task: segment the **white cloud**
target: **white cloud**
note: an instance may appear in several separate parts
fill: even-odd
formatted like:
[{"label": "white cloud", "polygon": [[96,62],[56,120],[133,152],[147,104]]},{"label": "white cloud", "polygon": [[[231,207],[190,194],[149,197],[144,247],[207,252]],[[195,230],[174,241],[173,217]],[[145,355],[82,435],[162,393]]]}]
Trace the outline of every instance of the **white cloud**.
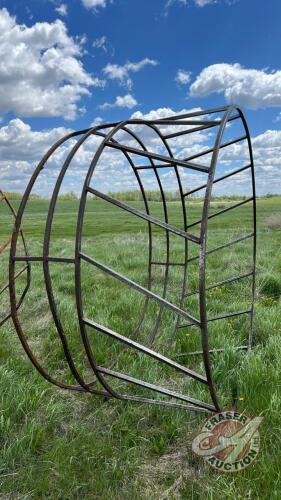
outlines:
[{"label": "white cloud", "polygon": [[226,101],[236,103],[253,109],[277,106],[281,106],[281,71],[268,72],[264,70],[248,69],[244,68],[239,64],[226,64],[222,63],[212,65],[205,68],[198,76],[191,86],[190,91],[191,96],[206,96],[215,93],[224,93]]},{"label": "white cloud", "polygon": [[189,6],[193,3],[198,7],[203,7],[207,5],[221,3],[221,1],[229,5],[230,5],[236,0],[167,0],[164,6],[164,15],[167,15],[169,10],[173,5],[178,4],[185,6]]},{"label": "white cloud", "polygon": [[95,39],[93,43],[93,47],[95,48],[99,48],[103,50],[105,52],[107,52],[107,38],[106,36],[102,36],[102,37]]},{"label": "white cloud", "polygon": [[[252,144],[254,152],[254,158],[256,166],[262,166],[266,165],[270,166],[275,165],[281,165],[281,130],[270,130],[270,129],[252,138]],[[227,161],[240,159],[245,161],[248,157],[248,150],[246,141],[244,141],[221,150],[221,158]]]},{"label": "white cloud", "polygon": [[122,65],[108,63],[103,70],[104,75],[108,78],[113,80],[117,80],[120,84],[126,86],[130,89],[132,88],[133,84],[132,80],[129,73],[135,73],[139,71],[148,65],[155,66],[159,63],[155,60],[147,58],[144,59],[136,63],[131,62],[127,62],[125,65],[121,66]]},{"label": "white cloud", "polygon": [[[252,142],[256,175],[256,183],[258,196],[271,192],[281,193],[281,186],[280,182],[281,170],[281,130],[266,130],[266,131],[252,138]],[[226,164],[231,165],[231,169],[247,164],[249,160],[249,156],[246,141],[242,143],[234,145],[221,151],[220,158]],[[246,190],[246,179],[244,189]]]},{"label": "white cloud", "polygon": [[107,109],[116,107],[123,108],[127,108],[131,109],[137,105],[138,103],[136,99],[130,94],[127,94],[123,96],[117,96],[115,101],[112,103],[107,103],[107,102],[99,106],[100,109]]},{"label": "white cloud", "polygon": [[[55,142],[71,130],[62,127],[48,130],[36,131],[23,121],[19,119],[13,119],[6,125],[0,128],[0,185],[3,190],[16,191],[22,192],[25,188],[30,177],[36,165],[48,148]],[[113,150],[107,150],[103,155],[97,175],[98,189],[112,191],[133,189],[137,188],[131,171],[120,152]],[[70,174],[67,181],[63,187],[64,192],[72,190],[79,193],[81,182],[85,177],[86,172],[101,138],[93,137],[80,149],[70,170]],[[50,195],[53,186],[64,159],[69,151],[69,147],[75,143],[75,139],[71,139],[56,152],[46,170],[42,175],[35,191],[43,196]],[[153,151],[161,151],[162,144],[147,128],[142,131],[139,126],[140,137],[144,138],[146,146]],[[134,113],[132,117],[152,119],[174,114],[174,110],[167,108],[160,108],[151,111],[145,115],[139,112]],[[146,179],[146,185],[151,189],[157,188],[156,178],[148,173],[143,174]],[[125,141],[129,144],[138,146],[125,132],[121,132],[117,137],[121,142]],[[198,136],[190,139],[190,152],[195,146],[200,147],[200,141],[208,139]],[[167,177],[168,189],[172,190],[177,188],[175,178]],[[100,117],[96,117],[91,126],[97,125],[104,121]],[[187,182],[187,174],[183,171],[183,179]],[[140,161],[140,157],[133,155],[135,160]],[[190,181],[195,182],[195,176]],[[185,113],[188,110],[180,110]]]},{"label": "white cloud", "polygon": [[89,9],[97,10],[97,8],[102,7],[100,8],[105,8],[107,4],[107,0],[82,0],[82,4],[85,5],[83,6]]},{"label": "white cloud", "polygon": [[[281,130],[268,130],[263,133],[255,137],[254,137],[252,141],[255,148],[259,148],[261,153],[262,153],[262,148],[269,149],[274,148],[278,148],[281,153]],[[279,162],[281,165],[281,155],[279,158]]]},{"label": "white cloud", "polygon": [[164,7],[165,11],[167,11],[173,4],[178,3],[183,5],[187,5],[187,0],[167,0]]},{"label": "white cloud", "polygon": [[111,56],[113,56],[115,52],[115,50],[114,48],[106,36],[105,35],[95,39],[92,45],[94,48],[102,50],[106,54],[110,52]]},{"label": "white cloud", "polygon": [[185,71],[187,70],[179,69],[177,72],[175,79],[176,82],[181,85],[184,85],[190,82],[191,76],[191,72]]},{"label": "white cloud", "polygon": [[60,138],[71,130],[61,127],[48,130],[36,131],[32,130],[30,126],[18,118],[12,120],[6,125],[0,128],[0,184],[2,189],[23,192],[32,174],[37,163],[50,146]]},{"label": "white cloud", "polygon": [[29,27],[17,23],[14,17],[10,16],[6,8],[0,10],[0,111],[5,113],[10,111],[20,116],[62,116],[67,119],[74,119],[79,111],[79,102],[84,95],[90,95],[89,86],[103,86],[104,82],[86,72],[79,58],[82,54],[82,41],[78,42],[68,35],[65,24],[60,19],[52,23],[36,23]]},{"label": "white cloud", "polygon": [[68,10],[68,8],[66,4],[62,3],[62,4],[55,8],[55,10],[59,15],[63,16],[67,16]]},{"label": "white cloud", "polygon": [[153,109],[146,113],[142,113],[141,111],[137,111],[133,113],[131,118],[135,118],[149,120],[155,120],[164,118],[175,115],[179,115],[193,112],[202,110],[200,109],[202,108],[190,108],[188,109],[184,108],[180,110],[175,110],[169,107],[160,107],[162,108]]},{"label": "white cloud", "polygon": [[[32,130],[30,126],[19,119],[14,119],[0,129],[0,185],[2,190],[23,192],[37,164],[47,150],[59,139],[72,130],[61,127],[48,130],[36,131]],[[63,193],[72,190],[79,193],[85,178],[90,163],[96,150],[102,139],[101,137],[92,136],[79,150],[70,166],[62,188]],[[50,195],[62,165],[70,149],[76,143],[76,139],[72,138],[62,145],[51,157],[35,185],[35,192],[44,196]],[[103,182],[110,188],[112,177],[115,170],[121,169],[124,174],[124,162],[122,156],[114,151],[108,150],[104,154],[99,166],[99,183]]]},{"label": "white cloud", "polygon": [[98,116],[97,116],[90,125],[92,127],[98,126],[99,125],[104,121],[102,117]]},{"label": "white cloud", "polygon": [[[137,111],[133,113],[131,118],[136,119],[154,120],[161,119],[177,114],[178,115],[184,114],[197,111],[200,111],[200,108],[185,109],[177,110],[173,110],[172,108],[164,107],[162,108],[158,108],[154,110],[151,110],[147,113],[142,113],[141,111]],[[173,140],[173,145],[178,147],[183,147],[186,145],[190,145],[193,143],[199,144],[200,142],[208,140],[209,136],[208,132],[198,132],[185,136],[181,136]],[[173,125],[158,125],[159,129],[165,134],[167,134],[175,132],[175,129]],[[177,131],[187,130],[188,128],[192,128],[192,126],[184,125],[177,125]]]},{"label": "white cloud", "polygon": [[195,0],[195,4],[200,7],[202,7],[209,4],[217,3],[217,0]]},{"label": "white cloud", "polygon": [[32,161],[40,158],[48,147],[49,147],[60,138],[71,130],[63,127],[60,127],[47,130],[36,131],[32,130],[30,126],[18,118],[10,120],[8,124],[0,128],[0,145],[1,157],[6,160],[21,160]]},{"label": "white cloud", "polygon": [[[6,125],[0,127],[0,185],[2,190],[10,190],[23,191],[36,165],[48,148],[60,138],[72,130],[63,127],[40,131],[36,131],[23,121],[19,119],[13,119]],[[252,138],[256,172],[257,193],[261,195],[270,192],[281,192],[280,178],[281,172],[281,130],[268,130]],[[113,150],[107,150],[101,160],[98,181],[101,187],[112,191],[136,188],[132,183],[132,178],[129,174],[130,170],[124,161],[120,152]],[[70,170],[69,179],[63,188],[66,192],[72,190],[77,192],[101,138],[93,137],[80,149]],[[215,136],[203,131],[181,137],[168,143],[173,145],[175,155],[182,158],[203,150],[213,144]],[[246,141],[221,149],[220,162],[220,168],[224,168],[225,173],[248,163],[249,158]],[[69,150],[69,146],[75,144],[75,139],[71,139],[68,143],[61,147],[53,157],[50,165],[46,170],[46,174],[36,188],[38,193],[49,195],[54,181]],[[138,133],[148,149],[152,151],[167,154],[156,135],[146,127],[129,126]],[[249,190],[249,177],[245,172],[237,176],[228,185],[222,186],[218,194],[224,194],[228,188],[228,193],[246,194]],[[175,110],[168,108],[159,108],[144,114],[139,111],[132,113],[132,118],[153,120],[175,114]],[[180,173],[185,188],[191,188],[204,183],[204,174],[190,172],[181,168]],[[177,189],[176,180],[172,169],[162,169],[160,173],[166,181],[165,187],[169,190]],[[146,186],[152,189],[156,188],[155,180],[151,172],[143,172]],[[129,136],[123,131],[116,138],[122,142],[130,143]],[[104,120],[97,116],[91,126],[98,125]],[[168,134],[172,128],[160,125]],[[134,160],[137,159],[143,163],[144,159],[134,155]],[[185,113],[192,110],[182,109],[177,113]]]}]

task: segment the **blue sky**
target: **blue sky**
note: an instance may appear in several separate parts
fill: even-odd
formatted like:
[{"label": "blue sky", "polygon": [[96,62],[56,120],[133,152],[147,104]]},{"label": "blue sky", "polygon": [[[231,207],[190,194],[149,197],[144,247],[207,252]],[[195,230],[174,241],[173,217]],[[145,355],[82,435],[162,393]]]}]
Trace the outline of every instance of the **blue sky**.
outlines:
[{"label": "blue sky", "polygon": [[280,0],[270,0],[266,3],[255,0],[110,0],[42,0],[10,1],[0,0],[0,118],[0,187],[5,190],[23,190],[36,163],[49,145],[67,130],[87,127],[96,120],[111,121],[129,117],[136,112],[147,114],[165,108],[176,112],[196,108],[209,108],[229,102],[240,104],[245,111],[252,133],[257,165],[257,180],[261,179],[258,192],[281,192],[281,64],[280,60],[281,32],[280,28],[281,10]]}]

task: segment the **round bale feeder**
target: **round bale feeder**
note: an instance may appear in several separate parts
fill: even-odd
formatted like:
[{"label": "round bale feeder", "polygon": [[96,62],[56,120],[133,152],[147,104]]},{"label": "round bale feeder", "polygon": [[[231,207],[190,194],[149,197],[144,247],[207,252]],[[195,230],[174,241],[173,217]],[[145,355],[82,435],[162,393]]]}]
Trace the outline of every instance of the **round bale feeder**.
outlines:
[{"label": "round bale feeder", "polygon": [[[253,157],[248,127],[241,109],[235,105],[211,110],[202,110],[160,118],[142,116],[114,123],[102,123],[85,130],[69,133],[50,148],[36,168],[22,199],[17,215],[11,244],[10,263],[10,293],[12,318],[23,347],[33,364],[43,377],[59,387],[119,399],[217,413],[226,403],[215,383],[219,377],[219,364],[229,340],[233,352],[251,349],[252,343],[256,256],[256,207]],[[38,265],[42,271],[49,311],[52,317],[52,334],[59,344],[73,383],[52,375],[33,350],[19,316],[15,266],[19,261],[29,266]],[[53,160],[57,167],[51,171],[54,181],[47,209],[44,230],[40,244],[30,255],[18,254],[17,243],[24,229],[23,221],[33,188],[40,177],[46,175]],[[56,215],[59,211],[63,183],[74,163],[77,171],[85,160],[88,164],[79,175],[81,192],[75,204],[75,226],[73,246],[65,253],[63,243],[52,252]],[[74,306],[73,321],[75,320],[87,369],[83,371],[72,344],[70,327],[60,313],[54,271],[63,275],[69,271],[72,277],[71,296]],[[110,227],[119,228],[118,223],[123,225],[119,235],[110,237]],[[130,200],[131,190],[138,192],[137,202]],[[226,196],[222,201],[221,193],[237,193],[236,197]],[[118,193],[111,182],[116,172]],[[139,224],[137,234],[130,232],[133,224]],[[157,199],[152,201],[151,192],[157,192]],[[245,323],[242,329],[237,323],[241,318]],[[104,342],[106,355],[100,351]],[[117,305],[124,299],[127,305]],[[143,380],[135,374],[143,373]],[[120,196],[126,190],[129,196]],[[62,160],[59,152],[65,151]],[[64,221],[68,223],[67,212]],[[60,230],[63,239],[63,225]]]}]

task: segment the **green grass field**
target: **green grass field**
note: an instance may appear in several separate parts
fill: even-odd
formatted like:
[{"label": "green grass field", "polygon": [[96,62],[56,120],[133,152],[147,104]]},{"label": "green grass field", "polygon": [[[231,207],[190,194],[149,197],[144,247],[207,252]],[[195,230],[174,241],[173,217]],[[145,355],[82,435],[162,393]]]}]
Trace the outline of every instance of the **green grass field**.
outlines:
[{"label": "green grass field", "polygon": [[[235,398],[239,411],[255,416],[263,415],[261,452],[254,465],[242,472],[232,475],[217,473],[191,453],[191,440],[202,426],[207,415],[181,410],[101,398],[60,390],[42,379],[25,356],[11,321],[0,329],[0,499],[52,498],[57,499],[129,499],[133,498],[150,499],[251,499],[280,498],[281,482],[281,438],[280,434],[281,388],[281,198],[258,199],[258,236],[257,291],[254,331],[254,347],[250,353],[235,352],[234,347],[246,341],[248,318],[244,317],[213,323],[210,327],[210,347],[225,347],[227,352],[213,356],[214,376],[223,406],[230,408]],[[147,277],[147,227],[145,222],[97,200],[89,200],[83,234],[83,251],[145,286]],[[131,335],[144,305],[144,297],[102,272],[85,264],[82,269],[84,310],[87,316],[125,335]],[[74,382],[68,370],[49,310],[44,284],[41,264],[35,262],[32,266],[32,284],[19,315],[29,342],[46,368],[63,382]],[[137,355],[94,331],[89,332],[98,362],[142,379],[183,391],[197,398],[208,398],[207,392],[197,383],[189,380],[143,355]],[[51,274],[57,306],[77,366],[87,381],[92,378],[79,335],[74,300],[74,275],[72,265],[51,264]],[[164,311],[154,348],[203,373],[202,360],[188,357],[187,352],[200,349],[199,332],[192,328],[181,329],[174,343],[171,337],[176,318],[172,312]],[[207,274],[208,284],[251,269],[250,241],[213,255],[208,259]],[[60,201],[55,217],[50,255],[69,257],[73,255],[77,200]],[[251,231],[251,209],[247,205],[211,222],[207,245],[211,248]],[[211,315],[246,308],[250,297],[250,279],[213,290],[208,295],[208,307]],[[33,199],[29,204],[24,221],[24,229],[31,255],[42,254],[42,238],[48,200]],[[159,306],[151,301],[138,339],[147,345]],[[182,277],[181,269],[172,267],[167,298],[178,305]],[[153,228],[154,251],[153,260],[165,258],[165,233],[159,228]],[[11,229],[11,218],[1,205],[0,242],[7,238]],[[171,240],[171,262],[182,259],[183,242],[174,236]],[[153,270],[152,290],[161,294],[163,283],[163,268],[159,266]],[[124,392],[153,396],[148,391],[131,388],[112,380],[112,385]],[[180,224],[180,205],[172,201],[169,205],[172,224]],[[194,296],[186,301],[185,307],[190,313],[198,316],[198,298]],[[190,206],[189,216],[191,221],[200,218],[201,204],[195,201]],[[197,268],[195,263],[189,270],[191,291],[198,287]],[[1,257],[1,287],[7,276],[7,254]],[[161,217],[163,212],[160,203],[150,202],[152,214]],[[231,202],[224,200],[214,202],[214,209],[222,208]],[[1,313],[7,308],[8,295],[1,297]],[[196,248],[191,244],[190,255],[196,255]],[[18,291],[23,285],[23,275],[18,281]],[[133,202],[134,206],[142,208],[141,202]]]}]

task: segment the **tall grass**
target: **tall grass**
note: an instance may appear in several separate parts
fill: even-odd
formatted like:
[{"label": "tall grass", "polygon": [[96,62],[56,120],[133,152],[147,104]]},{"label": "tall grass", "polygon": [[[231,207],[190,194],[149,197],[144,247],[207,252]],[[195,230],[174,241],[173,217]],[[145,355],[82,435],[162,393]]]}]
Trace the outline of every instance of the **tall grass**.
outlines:
[{"label": "tall grass", "polygon": [[[129,499],[136,497],[147,499],[233,499],[250,499],[279,498],[281,483],[281,429],[280,422],[281,400],[281,331],[280,327],[281,307],[280,291],[281,275],[281,229],[267,223],[271,215],[281,211],[280,198],[258,200],[258,272],[254,346],[249,354],[235,352],[232,348],[245,338],[247,325],[238,319],[214,324],[210,330],[210,342],[225,347],[227,352],[214,356],[214,372],[220,395],[228,408],[233,404],[232,394],[236,392],[238,409],[250,415],[263,415],[261,453],[253,466],[235,475],[218,474],[191,452],[192,436],[201,429],[205,416],[179,410],[128,403],[59,390],[45,382],[30,364],[23,353],[11,322],[1,329],[0,360],[0,489],[2,498],[21,499],[43,498],[66,499],[78,498]],[[147,226],[128,214],[121,214],[115,208],[91,199],[87,209],[84,234],[84,251],[146,286],[147,246]],[[143,298],[96,269],[83,269],[84,307],[88,315],[122,333],[129,336],[143,307]],[[72,382],[58,341],[46,298],[41,265],[33,264],[32,287],[19,314],[30,344],[40,359],[52,373],[63,380]],[[199,398],[207,396],[199,384],[189,382],[172,371],[142,356],[135,356],[94,332],[89,332],[100,363],[117,361],[116,369],[150,381],[188,392]],[[65,265],[62,269],[53,263],[51,274],[60,315],[79,369],[87,381],[92,377],[83,352],[76,320],[73,283],[73,269]],[[184,353],[200,346],[200,338],[193,328],[181,330],[175,345],[168,347],[175,318],[172,313],[164,313],[156,347],[187,364],[202,370],[197,360],[191,361]],[[52,251],[54,255],[69,255],[73,254],[74,218],[79,201],[71,198],[60,201],[54,223]],[[234,250],[214,255],[207,268],[209,283],[217,281],[219,273],[226,278],[230,270],[247,269],[249,247],[241,245]],[[249,282],[216,290],[208,295],[208,305],[214,313],[241,307],[248,298]],[[34,199],[28,209],[24,229],[32,252],[39,253],[47,200]],[[223,227],[215,220],[210,226],[209,245],[230,238],[230,233],[245,231],[250,224],[251,210],[245,206],[240,217],[229,211]],[[140,340],[146,342],[158,308],[150,303],[146,321],[140,333]],[[177,302],[181,277],[179,269],[172,272],[168,298]],[[164,256],[165,240],[160,228],[154,235],[157,258]],[[164,273],[161,268],[153,272],[153,287],[156,292],[161,291]],[[172,257],[182,259],[182,245],[176,238],[172,242]],[[173,223],[180,223],[177,205],[170,203]],[[192,290],[198,286],[196,266],[190,270]],[[191,311],[197,312],[198,304],[196,297],[184,305]],[[152,213],[161,216],[161,204],[151,202]],[[195,203],[189,216],[196,220],[201,212]],[[1,280],[6,268],[1,260]],[[136,206],[141,206],[137,200],[132,199]],[[130,390],[122,385],[119,389]]]}]

